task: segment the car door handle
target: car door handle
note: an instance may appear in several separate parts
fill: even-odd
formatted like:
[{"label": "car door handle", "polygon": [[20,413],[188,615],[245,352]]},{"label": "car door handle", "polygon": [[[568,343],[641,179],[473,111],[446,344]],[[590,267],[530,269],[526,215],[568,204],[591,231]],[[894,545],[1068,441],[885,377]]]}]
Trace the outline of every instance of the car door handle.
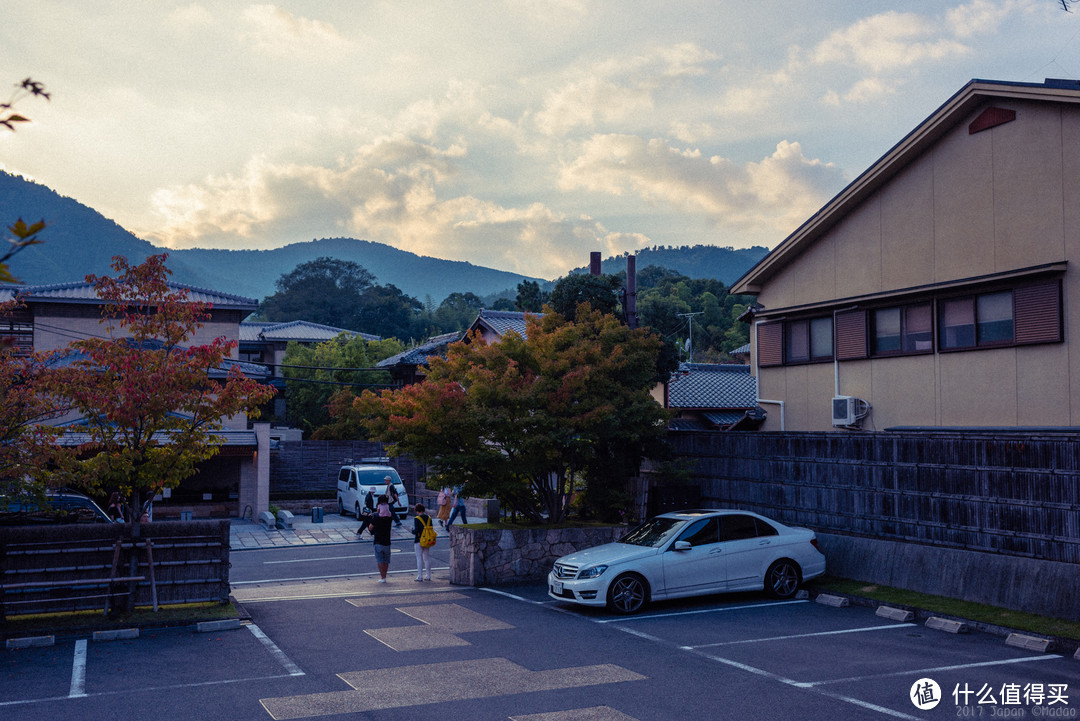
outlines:
[{"label": "car door handle", "polygon": [[759,542],[759,546],[764,546],[771,545],[771,541],[765,540],[767,541],[763,541]]}]

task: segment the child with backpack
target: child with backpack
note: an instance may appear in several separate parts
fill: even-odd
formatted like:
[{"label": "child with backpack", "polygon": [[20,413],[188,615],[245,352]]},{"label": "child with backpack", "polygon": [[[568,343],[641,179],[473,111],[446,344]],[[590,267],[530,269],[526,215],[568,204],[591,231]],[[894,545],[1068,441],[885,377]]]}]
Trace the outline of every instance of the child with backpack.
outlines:
[{"label": "child with backpack", "polygon": [[430,518],[423,504],[417,503],[415,507],[414,524],[414,549],[417,561],[417,572],[416,581],[431,581],[431,575],[430,548],[434,546],[436,541],[436,535]]}]

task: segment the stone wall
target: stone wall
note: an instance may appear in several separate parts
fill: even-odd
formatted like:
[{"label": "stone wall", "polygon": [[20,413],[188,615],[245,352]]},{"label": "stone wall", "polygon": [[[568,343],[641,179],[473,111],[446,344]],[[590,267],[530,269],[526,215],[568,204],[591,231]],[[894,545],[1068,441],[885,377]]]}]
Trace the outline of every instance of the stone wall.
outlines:
[{"label": "stone wall", "polygon": [[450,582],[457,585],[478,586],[533,582],[545,579],[555,559],[573,552],[613,541],[625,533],[626,527],[593,527],[550,529],[545,528],[510,530],[479,530],[455,525],[450,534]]}]

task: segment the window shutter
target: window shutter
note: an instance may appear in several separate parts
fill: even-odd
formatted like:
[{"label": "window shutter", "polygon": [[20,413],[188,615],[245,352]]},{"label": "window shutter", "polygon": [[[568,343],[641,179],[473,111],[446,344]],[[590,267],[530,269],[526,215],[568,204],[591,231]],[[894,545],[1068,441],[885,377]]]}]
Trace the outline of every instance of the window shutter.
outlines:
[{"label": "window shutter", "polygon": [[860,359],[868,357],[866,312],[862,310],[838,312],[835,317],[836,347],[836,356],[838,360],[845,360]]},{"label": "window shutter", "polygon": [[783,350],[782,346],[783,336],[783,322],[778,322],[763,323],[757,326],[757,351],[759,367],[779,366],[783,364]]},{"label": "window shutter", "polygon": [[1061,284],[1059,280],[1045,282],[1019,287],[1014,290],[1014,331],[1016,344],[1061,342],[1062,336]]}]

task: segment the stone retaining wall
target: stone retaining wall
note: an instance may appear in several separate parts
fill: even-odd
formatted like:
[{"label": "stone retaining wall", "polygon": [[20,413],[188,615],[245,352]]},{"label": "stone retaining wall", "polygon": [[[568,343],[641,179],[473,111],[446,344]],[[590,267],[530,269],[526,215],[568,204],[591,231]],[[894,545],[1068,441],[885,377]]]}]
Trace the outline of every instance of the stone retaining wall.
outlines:
[{"label": "stone retaining wall", "polygon": [[613,541],[626,532],[626,527],[593,527],[550,529],[544,528],[513,530],[490,529],[484,530],[455,526],[450,534],[450,583],[458,585],[476,586],[483,585],[502,585],[536,581],[545,579],[555,559],[573,552]]}]

